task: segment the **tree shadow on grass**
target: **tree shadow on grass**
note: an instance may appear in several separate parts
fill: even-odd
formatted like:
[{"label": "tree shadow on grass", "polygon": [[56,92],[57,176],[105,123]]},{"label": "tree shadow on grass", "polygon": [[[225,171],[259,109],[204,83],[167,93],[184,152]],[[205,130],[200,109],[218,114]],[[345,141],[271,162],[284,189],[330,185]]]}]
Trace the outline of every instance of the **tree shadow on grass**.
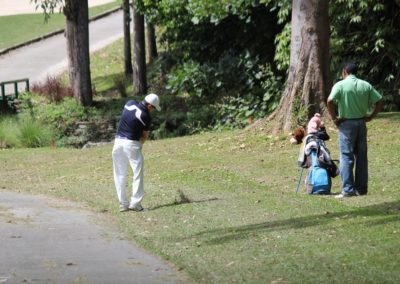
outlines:
[{"label": "tree shadow on grass", "polygon": [[379,114],[379,118],[391,119],[396,120],[400,120],[400,116],[399,112],[384,112]]},{"label": "tree shadow on grass", "polygon": [[309,227],[324,225],[329,223],[338,219],[354,219],[360,217],[364,217],[383,216],[378,220],[372,220],[364,219],[360,221],[365,226],[370,226],[379,225],[386,223],[400,221],[400,201],[396,201],[392,202],[388,202],[344,212],[332,213],[327,212],[323,214],[314,215],[302,217],[297,217],[284,220],[269,221],[256,224],[252,224],[241,226],[223,228],[200,232],[191,237],[199,237],[203,239],[205,243],[212,245],[220,244],[239,239],[245,239],[256,233],[274,232],[295,229],[301,229]]}]

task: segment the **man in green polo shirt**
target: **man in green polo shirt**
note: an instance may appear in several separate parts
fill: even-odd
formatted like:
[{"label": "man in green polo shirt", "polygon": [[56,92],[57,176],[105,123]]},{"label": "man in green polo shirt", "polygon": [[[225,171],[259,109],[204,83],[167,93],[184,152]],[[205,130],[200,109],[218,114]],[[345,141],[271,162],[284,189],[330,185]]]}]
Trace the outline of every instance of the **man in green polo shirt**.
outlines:
[{"label": "man in green polo shirt", "polygon": [[[367,132],[366,123],[372,120],[379,112],[383,106],[382,96],[367,82],[356,77],[357,67],[354,63],[347,63],[343,65],[342,74],[343,79],[334,85],[327,101],[328,111],[335,124],[339,129],[340,168],[342,183],[342,193],[336,196],[336,198],[341,198],[353,196],[364,195],[368,193],[368,169],[367,146]],[[352,169],[355,168],[354,174]]]}]

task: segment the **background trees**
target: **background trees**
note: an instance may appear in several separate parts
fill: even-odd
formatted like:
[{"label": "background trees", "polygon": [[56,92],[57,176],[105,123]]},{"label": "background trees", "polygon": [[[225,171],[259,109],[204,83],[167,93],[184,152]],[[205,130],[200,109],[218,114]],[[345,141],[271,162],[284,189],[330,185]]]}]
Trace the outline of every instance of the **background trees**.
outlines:
[{"label": "background trees", "polygon": [[135,0],[133,3],[133,23],[134,45],[134,54],[133,75],[134,95],[144,95],[147,91],[146,65],[145,35],[145,26],[143,8],[143,2],[140,0]]},{"label": "background trees", "polygon": [[90,106],[92,103],[92,89],[90,71],[89,40],[88,13],[88,0],[67,0],[65,2],[64,13],[66,17],[66,24],[65,33],[67,40],[68,68],[68,72],[71,86],[73,90],[75,98],[84,106]]},{"label": "background trees", "polygon": [[[146,93],[149,78],[149,88],[153,90],[156,85],[166,87],[157,91],[168,104],[166,113],[177,112],[169,117],[160,114],[168,131],[175,131],[183,125],[192,125],[193,130],[213,127],[242,127],[248,125],[250,121],[267,117],[275,111],[274,116],[278,122],[277,128],[287,130],[305,122],[314,111],[323,112],[325,99],[332,83],[338,79],[337,72],[342,61],[353,60],[360,64],[360,77],[367,79],[383,93],[387,110],[398,110],[400,106],[399,40],[400,18],[400,6],[398,1],[365,0],[340,0],[332,2],[309,0],[292,1],[288,0],[227,0],[219,1],[197,0],[135,0],[134,5],[135,10],[134,51],[134,94],[140,95]],[[147,21],[148,49],[148,66],[146,62],[144,17]],[[154,45],[153,28],[156,26],[158,50],[149,48]],[[61,0],[39,1],[47,5],[51,2],[62,2]],[[179,129],[179,135],[188,133]],[[153,75],[145,74],[150,69]],[[280,100],[282,104],[277,110]],[[71,0],[65,3],[75,3]]]},{"label": "background trees", "polygon": [[131,48],[131,12],[129,0],[123,0],[123,15],[124,37],[124,68],[125,76],[131,76],[133,73],[132,61]]},{"label": "background trees", "polygon": [[329,72],[329,21],[328,10],[329,12],[328,0],[324,1],[312,0],[294,0],[292,5],[291,30],[291,44],[289,72],[285,90],[281,99],[281,102],[277,110],[269,119],[276,119],[275,131],[283,130],[288,131],[294,126],[305,124],[308,120],[315,112],[324,113],[326,108],[325,102],[330,90],[331,84]]},{"label": "background trees", "polygon": [[70,83],[73,90],[74,96],[78,102],[84,106],[90,106],[92,103],[92,89],[90,73],[89,39],[88,20],[88,0],[32,0],[36,5],[37,9],[41,8],[44,12],[46,20],[53,12],[62,10],[66,18],[65,32],[67,43],[68,71]]},{"label": "background trees", "polygon": [[345,1],[341,0],[332,5],[330,11],[332,22],[332,46],[332,70],[337,71],[342,61],[351,59],[359,62],[360,73],[374,85],[383,93],[386,107],[386,109],[393,110],[400,110],[400,37],[398,36],[400,32],[400,8],[399,1],[355,0]]},{"label": "background trees", "polygon": [[[362,0],[340,0],[332,2],[326,1],[294,1],[286,0],[247,0],[215,1],[196,0],[188,1],[167,0],[156,1],[144,0],[146,13],[152,16],[161,33],[160,40],[164,52],[161,57],[162,70],[167,76],[167,89],[178,97],[188,95],[193,99],[189,102],[196,107],[196,101],[201,100],[201,106],[207,105],[216,112],[214,121],[207,121],[213,125],[243,126],[248,124],[250,117],[254,119],[266,117],[274,111],[282,97],[289,98],[288,90],[296,84],[295,93],[299,95],[298,100],[288,99],[291,103],[282,106],[275,116],[278,121],[287,121],[277,127],[286,130],[306,121],[309,115],[317,111],[324,112],[324,101],[329,92],[332,82],[336,81],[339,67],[345,60],[353,60],[359,63],[361,68],[360,76],[370,81],[385,95],[387,109],[399,110],[399,46],[398,38],[400,21],[398,1]],[[294,49],[301,50],[302,54],[292,53],[302,56],[296,72],[293,61],[301,57],[290,56],[290,43]],[[310,19],[315,19],[313,31],[301,36],[300,30],[306,23],[308,29],[312,21],[305,20],[310,14]],[[304,21],[297,24],[290,21],[292,12],[297,13],[294,22],[298,20],[297,16],[303,17]],[[297,38],[302,36],[306,40],[298,42],[307,45],[302,47],[292,40],[293,36]],[[296,28],[292,31],[291,24]],[[314,7],[314,11],[307,12]],[[294,114],[292,118],[287,117]]]}]

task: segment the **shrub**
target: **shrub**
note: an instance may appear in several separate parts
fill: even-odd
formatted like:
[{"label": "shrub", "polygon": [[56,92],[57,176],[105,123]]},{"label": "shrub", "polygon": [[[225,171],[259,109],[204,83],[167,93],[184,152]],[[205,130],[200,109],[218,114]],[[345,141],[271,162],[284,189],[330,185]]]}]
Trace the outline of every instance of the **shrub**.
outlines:
[{"label": "shrub", "polygon": [[32,85],[31,90],[33,92],[41,95],[47,98],[52,102],[58,103],[62,101],[65,97],[72,97],[74,96],[72,88],[67,86],[64,86],[59,78],[52,76],[48,76],[44,82],[42,83],[36,83]]},{"label": "shrub", "polygon": [[173,93],[176,94],[188,93],[193,96],[194,95],[206,99],[218,92],[218,88],[221,86],[221,82],[218,78],[219,74],[215,70],[212,65],[208,64],[208,63],[200,65],[200,64],[193,61],[189,61],[177,66],[168,76],[168,84],[166,88]]},{"label": "shrub", "polygon": [[19,126],[20,131],[19,136],[20,142],[23,147],[32,148],[47,146],[50,144],[51,137],[50,132],[44,129],[44,127],[38,123],[34,121],[22,121]]},{"label": "shrub", "polygon": [[254,120],[263,118],[272,112],[278,106],[281,92],[283,87],[283,82],[282,77],[276,76],[272,71],[270,65],[261,65],[247,56],[245,56],[242,61],[247,79],[243,88],[249,92],[243,96],[238,92],[236,97],[230,96],[224,97],[220,103],[217,103],[217,113],[216,128],[226,127],[231,128],[240,128],[244,127],[250,123],[250,118]]},{"label": "shrub", "polygon": [[[26,93],[21,96],[21,104],[19,117],[24,120],[29,121],[34,121],[39,124],[48,126],[58,146],[67,146],[80,147],[89,141],[94,141],[111,139],[114,133],[113,129],[115,122],[113,113],[105,113],[101,110],[94,107],[86,108],[79,104],[72,98],[66,97],[57,104],[51,103],[44,97],[30,93]],[[110,104],[105,104],[102,109],[110,110]]]},{"label": "shrub", "polygon": [[158,139],[181,136],[193,134],[205,129],[212,128],[215,120],[215,108],[211,105],[202,103],[200,99],[196,97],[181,97],[173,95],[165,95],[160,97],[163,110],[155,115],[153,119],[153,125],[154,129],[151,133],[153,139]]},{"label": "shrub", "polygon": [[76,122],[86,120],[91,116],[92,110],[89,108],[85,108],[77,103],[74,98],[66,97],[61,101],[56,104],[50,103],[43,97],[30,93],[28,93],[21,96],[20,114],[19,115],[24,121],[35,121],[40,124],[47,125],[52,132],[54,132],[54,137],[57,141],[64,137],[72,136],[76,129]]},{"label": "shrub", "polygon": [[10,148],[29,147],[29,148],[46,146],[50,145],[51,133],[47,128],[47,127],[35,121],[31,120],[19,119],[19,116],[11,116],[9,117],[3,117],[0,122],[0,148]]}]

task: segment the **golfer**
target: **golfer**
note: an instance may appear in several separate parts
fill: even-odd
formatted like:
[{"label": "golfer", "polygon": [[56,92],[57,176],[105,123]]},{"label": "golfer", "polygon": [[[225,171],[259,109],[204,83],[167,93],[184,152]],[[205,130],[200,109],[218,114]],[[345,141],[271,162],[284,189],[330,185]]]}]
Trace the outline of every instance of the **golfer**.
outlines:
[{"label": "golfer", "polygon": [[[342,182],[342,193],[336,196],[336,198],[341,198],[362,195],[366,195],[368,191],[368,169],[367,146],[367,130],[366,123],[372,120],[379,112],[383,106],[382,96],[367,82],[356,77],[357,67],[354,63],[347,63],[343,65],[341,73],[343,79],[334,85],[328,98],[327,103],[329,113],[334,122],[339,129],[340,167],[340,171]],[[338,108],[338,116],[336,115],[335,106]],[[352,171],[355,166],[355,172]],[[367,113],[372,110],[370,114]]]},{"label": "golfer", "polygon": [[[141,150],[143,145],[148,138],[150,133],[150,127],[151,119],[150,114],[154,109],[161,110],[159,97],[155,94],[150,94],[145,97],[144,101],[138,103],[134,100],[130,100],[125,104],[118,127],[112,152],[113,164],[114,181],[119,203],[119,208],[120,212],[131,210],[140,211],[144,210],[141,204],[144,194],[143,171],[143,156]],[[132,194],[130,201],[128,201],[125,188],[126,184],[127,168],[128,161],[133,171]]]}]

